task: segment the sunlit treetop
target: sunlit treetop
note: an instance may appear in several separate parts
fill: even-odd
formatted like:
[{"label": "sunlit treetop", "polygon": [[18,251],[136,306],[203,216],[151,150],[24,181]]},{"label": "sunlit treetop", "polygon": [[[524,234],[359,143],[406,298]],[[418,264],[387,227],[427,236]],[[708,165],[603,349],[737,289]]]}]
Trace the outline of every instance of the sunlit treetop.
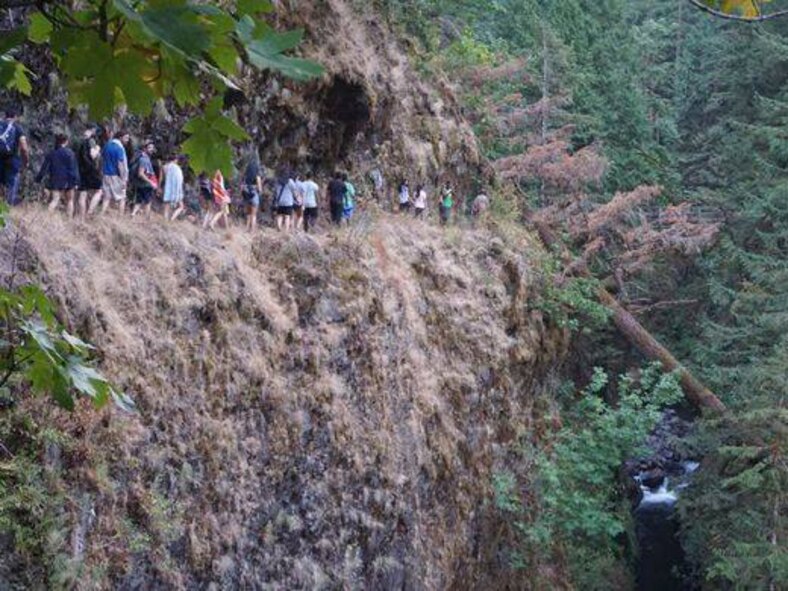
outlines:
[{"label": "sunlit treetop", "polygon": [[688,0],[693,4],[702,9],[716,16],[729,19],[752,22],[759,22],[783,16],[788,16],[788,9],[780,9],[774,6],[780,2],[772,3],[772,0]]}]

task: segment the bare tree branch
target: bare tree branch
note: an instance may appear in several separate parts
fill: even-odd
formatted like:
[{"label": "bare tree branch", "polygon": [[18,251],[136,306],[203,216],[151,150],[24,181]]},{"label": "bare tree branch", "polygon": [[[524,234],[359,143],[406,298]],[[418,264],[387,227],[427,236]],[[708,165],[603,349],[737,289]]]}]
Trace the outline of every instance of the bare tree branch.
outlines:
[{"label": "bare tree branch", "polygon": [[781,17],[788,16],[788,9],[764,14],[760,11],[760,6],[757,6],[759,14],[753,17],[749,17],[731,14],[715,9],[707,5],[701,0],[688,0],[691,4],[700,9],[719,18],[750,23],[754,23],[761,22]]}]

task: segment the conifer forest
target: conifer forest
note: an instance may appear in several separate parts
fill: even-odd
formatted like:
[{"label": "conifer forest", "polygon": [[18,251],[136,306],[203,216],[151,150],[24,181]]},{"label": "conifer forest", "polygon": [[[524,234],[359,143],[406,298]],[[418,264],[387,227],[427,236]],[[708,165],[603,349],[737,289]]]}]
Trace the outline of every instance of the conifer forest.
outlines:
[{"label": "conifer forest", "polygon": [[0,0],[0,589],[239,589],[765,591],[788,589],[788,0]]}]

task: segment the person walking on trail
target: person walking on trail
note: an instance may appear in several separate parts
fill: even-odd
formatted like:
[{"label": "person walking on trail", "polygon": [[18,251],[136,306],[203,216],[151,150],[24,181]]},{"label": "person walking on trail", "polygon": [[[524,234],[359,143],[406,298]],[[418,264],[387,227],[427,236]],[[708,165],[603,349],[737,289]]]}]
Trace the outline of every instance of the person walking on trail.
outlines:
[{"label": "person walking on trail", "polygon": [[171,155],[162,168],[160,184],[163,188],[163,193],[162,198],[164,205],[164,216],[165,220],[174,221],[184,212],[184,176],[182,165],[185,164],[185,159],[180,156]]},{"label": "person walking on trail", "polygon": [[55,146],[46,156],[38,173],[35,178],[36,182],[42,183],[46,178],[45,188],[51,193],[51,201],[48,207],[49,211],[55,211],[59,206],[61,198],[65,197],[68,217],[74,217],[74,201],[75,193],[80,181],[76,156],[68,146],[68,137],[64,134],[60,133],[55,136]]},{"label": "person walking on trail", "polygon": [[415,191],[414,196],[414,202],[415,218],[422,218],[427,206],[427,194],[426,190],[422,184],[418,184]]},{"label": "person walking on trail", "polygon": [[318,216],[318,204],[317,200],[319,191],[319,186],[313,179],[313,173],[310,171],[305,174],[305,180],[301,182],[300,189],[303,196],[303,203],[304,211],[303,215],[304,223],[304,230],[308,233],[310,230],[315,228]]},{"label": "person walking on trail", "polygon": [[343,219],[347,225],[349,224],[355,209],[355,202],[356,190],[352,183],[348,179],[347,173],[343,173],[342,179],[346,186],[346,190],[343,207]]},{"label": "person walking on trail", "polygon": [[[128,162],[124,148],[118,137],[112,137],[111,129],[107,129],[108,136],[112,138],[105,145],[102,151],[102,171],[103,175],[102,186],[102,213],[106,213],[111,202],[117,202],[120,213],[124,212],[127,198],[126,193],[129,177]],[[98,203],[94,202],[88,212],[89,216],[93,213]]]},{"label": "person walking on trail", "polygon": [[216,170],[211,185],[213,200],[215,208],[215,212],[209,223],[209,229],[213,230],[217,224],[221,221],[225,229],[229,229],[229,217],[231,200],[231,196],[226,188],[224,178],[220,170]]},{"label": "person walking on trail", "polygon": [[327,189],[329,201],[331,220],[334,225],[341,225],[343,218],[345,199],[347,190],[347,186],[343,180],[343,176],[341,172],[336,172],[333,179],[330,182]]},{"label": "person walking on trail", "polygon": [[409,184],[407,180],[403,180],[398,188],[399,208],[400,213],[406,213],[409,211],[411,203],[410,200],[410,191]]},{"label": "person walking on trail", "polygon": [[452,210],[454,205],[453,192],[451,185],[447,182],[444,186],[441,192],[441,197],[439,209],[441,225],[446,225],[450,222]]},{"label": "person walking on trail", "polygon": [[289,170],[282,170],[277,179],[275,199],[276,213],[276,221],[277,229],[288,231],[292,229],[293,215],[298,188]]},{"label": "person walking on trail", "polygon": [[145,142],[136,157],[135,162],[131,165],[133,184],[136,188],[135,195],[135,202],[131,217],[135,217],[140,211],[144,211],[145,217],[150,217],[152,202],[155,195],[159,188],[159,183],[151,158],[155,152],[155,144],[150,140]]},{"label": "person walking on trail", "polygon": [[246,211],[246,226],[249,231],[254,231],[257,227],[257,220],[263,188],[262,174],[260,160],[255,148],[251,153],[244,172],[242,195]]},{"label": "person walking on trail", "polygon": [[9,205],[16,205],[21,201],[18,195],[20,174],[29,163],[29,148],[26,135],[23,129],[16,120],[17,116],[16,110],[10,107],[5,109],[5,119],[0,122],[0,197],[4,197]]},{"label": "person walking on trail", "polygon": [[304,205],[302,184],[303,180],[300,176],[296,176],[295,181],[294,201],[293,218],[293,229],[297,231],[303,227]]},{"label": "person walking on trail", "polygon": [[474,222],[483,221],[486,217],[486,213],[489,208],[490,202],[488,196],[482,192],[474,198],[471,207],[471,212]]},{"label": "person walking on trail", "polygon": [[84,130],[82,139],[77,146],[76,154],[80,180],[78,196],[79,215],[84,219],[89,207],[94,211],[101,199],[101,193],[102,181],[100,167],[100,155],[101,151],[96,141],[97,125],[90,125]]}]

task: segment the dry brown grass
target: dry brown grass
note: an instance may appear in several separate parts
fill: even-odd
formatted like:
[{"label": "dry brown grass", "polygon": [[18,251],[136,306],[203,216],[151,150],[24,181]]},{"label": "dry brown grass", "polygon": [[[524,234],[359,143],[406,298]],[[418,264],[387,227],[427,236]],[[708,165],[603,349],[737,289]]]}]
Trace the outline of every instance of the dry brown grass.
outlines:
[{"label": "dry brown grass", "polygon": [[72,461],[72,475],[63,483],[72,499],[87,494],[98,517],[86,536],[85,562],[95,579],[81,578],[76,587],[216,588],[481,588],[513,581],[499,562],[489,499],[492,472],[508,464],[517,436],[530,428],[533,401],[543,377],[563,351],[562,335],[544,327],[538,312],[529,311],[532,238],[520,230],[468,230],[447,241],[441,229],[403,218],[381,217],[362,238],[343,231],[331,235],[285,237],[267,230],[258,235],[206,233],[185,223],[172,227],[156,219],[147,224],[110,216],[90,225],[29,211],[13,214],[31,254],[27,270],[59,302],[64,323],[97,346],[103,371],[137,400],[138,416],[81,412],[71,429],[90,452]]}]

